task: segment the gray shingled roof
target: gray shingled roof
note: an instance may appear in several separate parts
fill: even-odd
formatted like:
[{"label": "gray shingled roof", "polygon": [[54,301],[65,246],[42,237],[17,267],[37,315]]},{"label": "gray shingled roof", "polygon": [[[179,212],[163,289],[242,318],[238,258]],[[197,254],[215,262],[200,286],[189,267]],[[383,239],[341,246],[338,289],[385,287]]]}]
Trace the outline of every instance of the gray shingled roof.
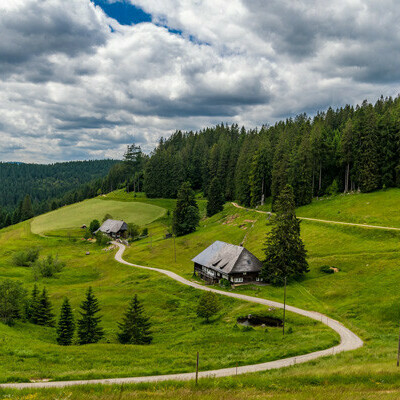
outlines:
[{"label": "gray shingled roof", "polygon": [[250,252],[243,247],[230,244],[220,241],[216,241],[191,260],[194,262],[207,267],[215,271],[227,274],[249,272],[257,272],[261,270],[262,265],[261,261]]},{"label": "gray shingled roof", "polygon": [[107,234],[112,233],[117,233],[121,231],[126,231],[128,227],[126,223],[124,221],[108,219],[100,226],[101,227],[97,230]]}]

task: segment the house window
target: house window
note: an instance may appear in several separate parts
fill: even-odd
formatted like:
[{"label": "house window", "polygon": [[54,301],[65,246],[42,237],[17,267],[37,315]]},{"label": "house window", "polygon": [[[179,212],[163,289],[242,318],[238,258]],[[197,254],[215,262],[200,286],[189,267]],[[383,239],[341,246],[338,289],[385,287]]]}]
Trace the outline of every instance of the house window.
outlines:
[{"label": "house window", "polygon": [[235,283],[238,283],[243,282],[243,277],[235,277],[234,280]]}]

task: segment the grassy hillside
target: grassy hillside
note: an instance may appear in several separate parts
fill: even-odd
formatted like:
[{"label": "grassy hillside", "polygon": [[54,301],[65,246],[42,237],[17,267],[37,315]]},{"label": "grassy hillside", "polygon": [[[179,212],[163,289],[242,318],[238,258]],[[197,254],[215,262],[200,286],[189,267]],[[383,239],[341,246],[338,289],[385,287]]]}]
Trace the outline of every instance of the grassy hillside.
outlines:
[{"label": "grassy hillside", "polygon": [[158,206],[136,202],[104,201],[99,198],[95,198],[58,209],[49,213],[38,216],[31,223],[32,232],[37,234],[61,229],[78,228],[84,224],[89,224],[91,220],[97,219],[101,221],[106,213],[111,214],[114,219],[122,219],[128,222],[132,222],[138,225],[144,225],[161,217],[165,214],[165,209]]},{"label": "grassy hillside", "polygon": [[[248,331],[236,325],[236,319],[240,316],[267,311],[264,307],[222,297],[223,310],[211,324],[206,324],[196,316],[196,306],[200,295],[199,291],[179,284],[160,274],[135,269],[118,263],[113,258],[115,252],[105,252],[95,244],[79,240],[79,231],[71,230],[71,237],[41,237],[30,232],[29,221],[0,231],[0,278],[19,279],[30,292],[34,283],[30,268],[16,267],[11,263],[14,252],[27,247],[40,247],[42,256],[49,254],[58,255],[68,266],[55,278],[42,279],[37,282],[40,289],[45,285],[50,293],[57,315],[64,296],[69,297],[76,316],[87,287],[91,285],[99,299],[106,336],[102,342],[94,345],[62,347],[55,344],[55,329],[19,322],[11,328],[0,323],[0,382],[27,381],[34,379],[68,379],[143,375],[193,371],[197,350],[201,355],[201,369],[205,370],[265,361],[325,348],[337,343],[337,335],[328,328],[317,322],[301,317],[289,314],[288,325],[292,327],[293,333],[282,338],[281,328],[258,328]],[[151,319],[154,342],[151,346],[125,346],[118,344],[116,339],[117,327],[127,304],[132,295],[137,293]],[[143,203],[121,203],[121,210],[133,210],[132,206],[149,207],[151,213],[154,207]],[[113,205],[115,200],[105,201],[99,200],[104,206]],[[107,207],[102,213],[111,211]]]},{"label": "grassy hillside", "polygon": [[400,189],[384,190],[366,194],[350,194],[334,196],[329,198],[322,198],[318,200],[314,200],[311,204],[299,208],[297,211],[298,216],[309,217],[339,221],[396,227],[400,227]]},{"label": "grassy hillside", "polygon": [[[303,239],[309,254],[310,273],[301,281],[291,282],[288,287],[288,303],[311,310],[321,311],[340,321],[361,336],[365,343],[364,348],[277,371],[216,380],[209,379],[201,382],[196,389],[192,383],[169,383],[126,387],[78,388],[49,392],[41,391],[37,396],[42,399],[51,392],[55,396],[67,395],[72,399],[109,399],[124,398],[165,399],[187,398],[200,399],[248,399],[259,398],[296,399],[396,399],[400,397],[400,391],[398,386],[399,370],[396,366],[398,327],[400,319],[400,293],[397,288],[400,277],[400,233],[387,231],[303,221],[301,225]],[[151,239],[137,242],[123,256],[131,262],[171,269],[190,279],[193,266],[190,259],[208,245],[217,239],[237,244],[244,242],[246,247],[261,258],[265,233],[270,229],[266,216],[255,212],[237,209],[227,203],[223,212],[209,219],[203,219],[197,232],[175,240],[177,259],[175,263],[173,239],[163,239],[165,220],[154,221],[148,225]],[[384,225],[396,220],[397,209],[396,201],[400,196],[400,191],[395,189],[376,193],[338,196],[328,200],[320,200],[298,210],[299,215],[317,218]],[[283,301],[283,289],[266,286],[250,286],[236,287],[237,292]],[[339,273],[325,274],[319,270],[323,264],[339,268]],[[247,352],[239,352],[240,356],[246,356]]]}]

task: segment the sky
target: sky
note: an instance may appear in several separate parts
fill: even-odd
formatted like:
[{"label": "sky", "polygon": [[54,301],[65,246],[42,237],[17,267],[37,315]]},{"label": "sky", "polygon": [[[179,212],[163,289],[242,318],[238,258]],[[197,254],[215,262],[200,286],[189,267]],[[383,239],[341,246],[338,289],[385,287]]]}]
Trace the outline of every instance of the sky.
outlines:
[{"label": "sky", "polygon": [[365,98],[374,103],[380,96],[397,96],[400,91],[400,4],[395,0],[253,0],[0,0],[0,161],[46,162],[104,158],[121,158],[127,144],[136,143],[149,153],[161,137],[167,137],[176,130],[196,130],[223,122],[253,128],[305,112],[312,116],[318,111],[362,102]]}]

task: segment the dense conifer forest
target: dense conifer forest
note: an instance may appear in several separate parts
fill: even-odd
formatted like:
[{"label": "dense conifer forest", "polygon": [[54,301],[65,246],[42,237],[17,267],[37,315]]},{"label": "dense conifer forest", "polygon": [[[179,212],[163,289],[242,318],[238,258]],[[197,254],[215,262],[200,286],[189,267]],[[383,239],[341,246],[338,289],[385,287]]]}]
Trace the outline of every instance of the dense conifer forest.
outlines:
[{"label": "dense conifer forest", "polygon": [[70,204],[88,198],[96,196],[103,183],[104,178],[112,166],[118,162],[114,160],[95,160],[93,161],[80,161],[50,164],[51,165],[16,163],[0,163],[0,228],[48,211],[66,204]]},{"label": "dense conifer forest", "polygon": [[365,101],[358,107],[347,106],[335,110],[331,108],[311,118],[305,114],[256,129],[247,130],[243,127],[220,125],[197,132],[176,132],[167,140],[162,139],[144,167],[144,188],[148,197],[175,197],[182,182],[189,181],[194,189],[207,193],[212,179],[218,177],[226,200],[238,200],[242,205],[255,207],[271,194],[274,202],[282,188],[289,183],[293,188],[297,205],[309,204],[313,197],[340,192],[358,191],[367,192],[400,185],[400,98],[381,98],[374,105]]}]

